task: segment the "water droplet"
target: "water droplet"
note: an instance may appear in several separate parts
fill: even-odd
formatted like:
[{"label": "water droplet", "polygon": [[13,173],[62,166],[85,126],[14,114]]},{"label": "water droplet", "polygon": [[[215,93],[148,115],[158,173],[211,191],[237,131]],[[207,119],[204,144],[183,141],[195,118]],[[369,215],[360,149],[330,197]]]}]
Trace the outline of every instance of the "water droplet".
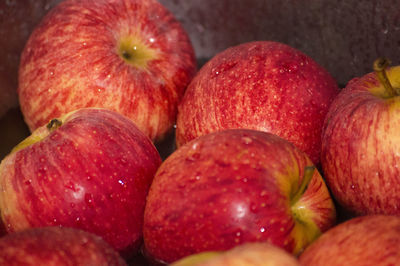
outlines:
[{"label": "water droplet", "polygon": [[261,233],[263,233],[267,230],[263,227],[261,227],[260,230]]},{"label": "water droplet", "polygon": [[32,181],[31,179],[27,180],[25,182],[26,185],[31,185]]},{"label": "water droplet", "polygon": [[123,186],[126,184],[121,180],[117,180],[119,181],[117,182]]},{"label": "water droplet", "polygon": [[200,157],[200,153],[193,153],[189,155],[186,159],[188,161],[192,162],[198,160]]},{"label": "water droplet", "polygon": [[252,143],[252,139],[249,137],[242,137],[241,139],[243,143],[247,145]]},{"label": "water droplet", "polygon": [[93,195],[89,193],[86,193],[85,196],[85,201],[87,204],[88,205],[92,207],[93,207],[93,202],[94,204],[93,199]]}]

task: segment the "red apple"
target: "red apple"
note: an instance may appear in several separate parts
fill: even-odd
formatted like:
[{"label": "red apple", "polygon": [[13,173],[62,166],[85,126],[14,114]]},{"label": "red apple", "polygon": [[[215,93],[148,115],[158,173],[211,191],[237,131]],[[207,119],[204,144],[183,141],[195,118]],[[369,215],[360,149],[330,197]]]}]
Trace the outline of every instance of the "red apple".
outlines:
[{"label": "red apple", "polygon": [[204,135],[179,148],[162,163],[153,180],[146,203],[144,221],[144,236],[145,252],[148,257],[169,263],[189,255],[205,251],[226,250],[245,242],[267,241],[284,248],[289,252],[298,253],[324,231],[334,224],[335,216],[335,209],[327,188],[318,171],[313,168],[311,160],[291,143],[275,135],[260,131],[240,129],[232,129]]},{"label": "red apple", "polygon": [[400,122],[400,66],[385,69],[386,60],[382,59],[375,62],[376,66],[383,63],[375,73],[370,73],[358,78],[352,79],[334,101],[327,116],[323,132],[321,162],[327,183],[338,202],[347,209],[357,214],[400,214],[400,198],[399,194],[400,188],[399,178],[400,174],[400,140],[399,136]]},{"label": "red apple", "polygon": [[60,3],[47,14],[31,35],[22,54],[19,72],[19,86],[18,91],[21,108],[27,124],[31,130],[43,125],[53,118],[82,107],[102,107],[117,111],[132,119],[143,132],[153,140],[160,140],[174,126],[177,110],[177,105],[195,71],[195,61],[194,52],[187,34],[170,12],[155,0],[67,0]]},{"label": "red apple", "polygon": [[252,243],[246,243],[235,247],[225,252],[204,252],[186,257],[170,265],[173,266],[250,266],[254,265],[261,266],[298,266],[300,265],[296,258],[282,249],[270,244],[266,242],[254,242]]},{"label": "red apple", "polygon": [[132,121],[116,112],[104,109],[86,108],[69,113],[60,119],[54,119],[48,124],[37,129],[5,158],[0,165],[0,207],[1,217],[8,232],[20,231],[27,228],[59,225],[83,229],[101,236],[115,248],[123,254],[133,253],[141,245],[143,217],[146,196],[154,175],[161,162],[160,156],[150,139],[141,132]]},{"label": "red apple", "polygon": [[106,266],[111,265],[126,265],[125,261],[120,256],[108,243],[98,236],[78,229],[63,227],[44,227],[30,229],[10,234],[0,238],[0,265],[44,265],[48,266],[73,265],[102,265]]},{"label": "red apple", "polygon": [[17,74],[20,55],[23,49],[24,45],[33,29],[48,10],[61,0],[24,0],[20,1],[14,0],[5,0],[0,2],[0,119],[10,109],[18,107],[17,86]]},{"label": "red apple", "polygon": [[299,258],[301,265],[324,266],[361,265],[366,266],[371,265],[397,265],[400,260],[400,251],[397,244],[400,243],[400,218],[396,216],[374,215],[368,215],[351,219],[334,227],[326,232],[306,249]]},{"label": "red apple", "polygon": [[266,41],[259,41],[242,44],[228,49],[218,54],[201,68],[188,87],[178,110],[176,138],[178,146],[183,144],[199,136],[219,130],[235,128],[246,128],[270,132],[288,140],[306,153],[314,163],[319,163],[321,144],[321,132],[324,119],[331,102],[340,90],[330,74],[309,57],[298,50],[281,43]]}]

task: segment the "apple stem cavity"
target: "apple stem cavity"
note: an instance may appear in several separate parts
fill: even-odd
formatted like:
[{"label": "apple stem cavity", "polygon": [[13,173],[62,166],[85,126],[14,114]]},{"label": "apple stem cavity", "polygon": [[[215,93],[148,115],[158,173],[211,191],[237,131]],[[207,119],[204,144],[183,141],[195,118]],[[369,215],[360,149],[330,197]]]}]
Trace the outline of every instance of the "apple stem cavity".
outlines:
[{"label": "apple stem cavity", "polygon": [[399,89],[394,89],[390,82],[390,81],[387,76],[386,69],[391,63],[389,59],[383,57],[379,57],[381,58],[376,59],[373,64],[373,68],[377,76],[379,81],[384,87],[386,92],[389,96],[390,97],[399,96],[400,94],[400,93]]},{"label": "apple stem cavity", "polygon": [[58,119],[53,119],[46,125],[48,126],[46,126],[49,131],[51,132],[58,128],[62,125],[62,121],[61,121]]},{"label": "apple stem cavity", "polygon": [[299,188],[294,195],[291,200],[292,206],[299,200],[304,193],[308,186],[308,185],[312,178],[314,174],[315,168],[315,166],[306,166],[304,170],[304,175]]}]

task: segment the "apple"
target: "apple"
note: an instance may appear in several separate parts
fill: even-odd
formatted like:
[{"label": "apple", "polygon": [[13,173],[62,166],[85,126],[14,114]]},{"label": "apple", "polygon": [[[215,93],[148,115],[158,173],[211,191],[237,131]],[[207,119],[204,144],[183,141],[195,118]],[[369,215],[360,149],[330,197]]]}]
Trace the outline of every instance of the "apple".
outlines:
[{"label": "apple", "polygon": [[296,258],[282,249],[266,242],[255,242],[251,243],[246,243],[235,247],[227,251],[213,252],[204,252],[197,254],[191,255],[171,264],[171,266],[249,266],[253,265],[262,266],[299,266],[300,264]]},{"label": "apple", "polygon": [[398,133],[400,129],[400,88],[400,66],[388,68],[388,60],[381,58],[374,62],[375,71],[350,81],[337,97],[333,103],[326,118],[325,124],[323,129],[321,162],[326,181],[337,201],[346,209],[358,215],[373,214],[400,214],[400,198],[398,194],[400,187],[399,179],[400,171],[400,138]]},{"label": "apple", "polygon": [[69,113],[61,118],[51,120],[47,125],[40,127],[11,151],[0,164],[0,206],[1,218],[8,232],[14,232],[33,227],[54,226],[62,226],[78,228],[94,233],[102,237],[124,256],[128,256],[136,251],[142,243],[142,229],[145,201],[147,193],[155,173],[161,162],[160,156],[150,139],[142,133],[131,120],[114,111],[100,108],[84,108]]},{"label": "apple", "polygon": [[169,263],[198,252],[226,250],[245,242],[267,241],[285,249],[289,252],[297,254],[323,232],[333,225],[336,217],[334,205],[323,179],[306,154],[287,141],[271,133],[245,129],[231,129],[204,135],[182,146],[171,154],[161,165],[156,174],[149,191],[145,208],[143,232],[144,238],[144,248],[146,256],[155,260]]},{"label": "apple", "polygon": [[0,264],[3,265],[61,265],[119,265],[127,265],[121,256],[106,242],[98,236],[79,229],[63,227],[43,227],[41,228],[33,228],[18,232],[13,233],[0,238]]},{"label": "apple", "polygon": [[101,107],[117,111],[133,120],[142,131],[154,141],[160,140],[171,131],[175,122],[178,104],[196,69],[196,63],[193,48],[187,35],[181,25],[167,9],[155,0],[66,0],[51,9],[32,33],[22,53],[19,71],[19,83],[18,92],[21,109],[27,124],[32,131],[45,124],[54,117],[58,117],[70,111],[85,107]]},{"label": "apple", "polygon": [[344,265],[397,265],[400,260],[400,252],[397,245],[400,241],[400,217],[387,215],[367,215],[353,218],[337,225],[326,232],[310,245],[305,250],[299,257],[301,265],[308,265],[316,266],[321,265],[325,266]]},{"label": "apple", "polygon": [[0,1],[0,118],[7,115],[8,111],[18,107],[17,85],[18,67],[20,56],[25,43],[34,27],[49,9],[62,0],[29,0],[19,1],[13,0],[11,1]]},{"label": "apple", "polygon": [[246,128],[270,132],[290,141],[307,154],[315,164],[319,163],[321,144],[321,132],[324,119],[330,104],[339,91],[337,84],[330,74],[309,57],[300,51],[282,43],[267,41],[255,41],[241,44],[227,49],[219,53],[204,65],[192,80],[186,91],[178,110],[176,137],[178,147],[183,144],[199,136],[219,130],[235,128]]}]

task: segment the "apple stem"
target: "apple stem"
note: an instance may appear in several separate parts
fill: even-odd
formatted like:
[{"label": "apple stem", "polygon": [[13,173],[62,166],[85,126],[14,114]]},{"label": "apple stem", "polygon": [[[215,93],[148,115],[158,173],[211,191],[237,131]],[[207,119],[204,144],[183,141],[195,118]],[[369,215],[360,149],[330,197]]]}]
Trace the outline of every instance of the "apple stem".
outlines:
[{"label": "apple stem", "polygon": [[52,119],[47,125],[47,127],[50,132],[58,128],[62,125],[62,121],[61,121],[57,119]]},{"label": "apple stem", "polygon": [[292,205],[296,203],[301,197],[304,193],[308,186],[308,185],[312,178],[315,170],[315,166],[306,166],[304,170],[304,175],[299,188],[296,192],[291,201]]},{"label": "apple stem", "polygon": [[373,64],[373,68],[380,82],[384,87],[389,97],[397,96],[400,95],[400,93],[398,90],[394,89],[389,80],[387,76],[386,69],[391,63],[389,59],[383,57],[379,57],[381,58],[376,59]]}]

